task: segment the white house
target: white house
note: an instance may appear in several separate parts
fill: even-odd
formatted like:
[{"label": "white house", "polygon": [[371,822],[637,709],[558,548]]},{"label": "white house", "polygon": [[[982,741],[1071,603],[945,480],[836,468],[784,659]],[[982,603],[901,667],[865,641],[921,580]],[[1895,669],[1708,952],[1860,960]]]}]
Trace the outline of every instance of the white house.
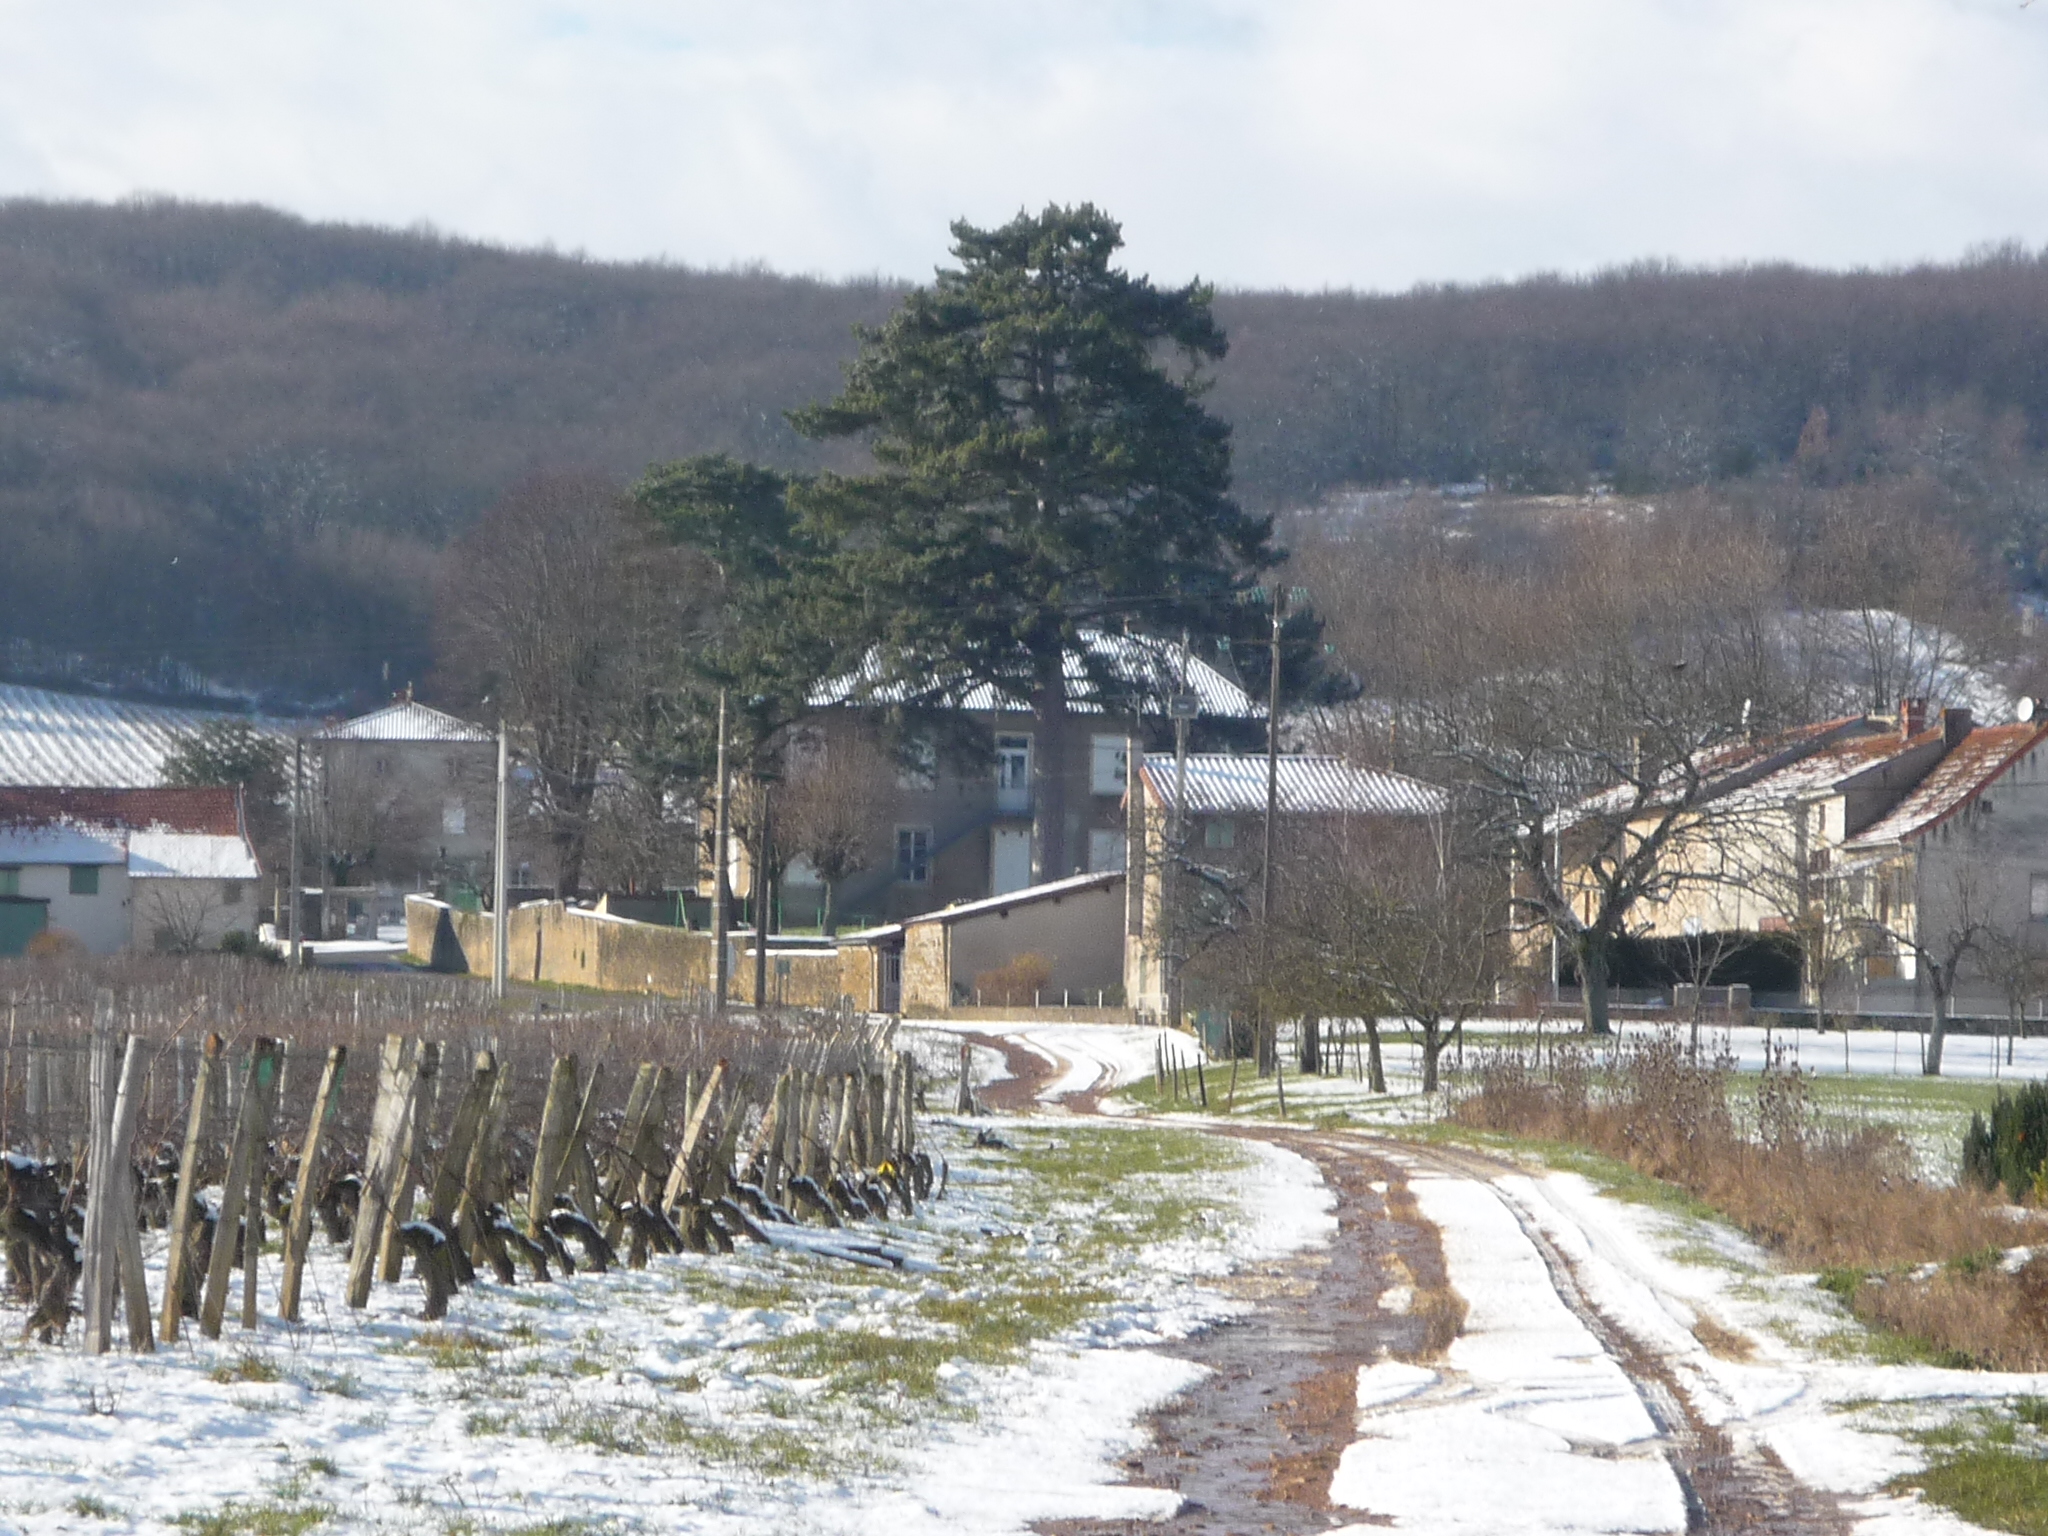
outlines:
[{"label": "white house", "polygon": [[43,931],[65,934],[94,955],[139,950],[187,951],[216,947],[230,930],[253,933],[260,918],[260,867],[246,832],[239,791],[232,789],[93,789],[0,787],[0,956],[20,953]]}]

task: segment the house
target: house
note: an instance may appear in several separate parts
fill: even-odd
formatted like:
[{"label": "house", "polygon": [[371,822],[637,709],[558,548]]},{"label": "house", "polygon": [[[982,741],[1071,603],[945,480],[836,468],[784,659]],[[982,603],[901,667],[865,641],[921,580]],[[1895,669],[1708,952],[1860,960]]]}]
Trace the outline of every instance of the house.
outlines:
[{"label": "house", "polygon": [[19,954],[42,931],[65,934],[95,955],[137,950],[188,951],[217,947],[227,932],[254,933],[261,914],[261,869],[248,838],[240,792],[233,789],[88,789],[58,786],[0,788],[0,955]]},{"label": "house", "polygon": [[[1146,754],[1129,802],[1142,855],[1137,899],[1126,918],[1125,992],[1134,1007],[1146,1012],[1171,1012],[1172,955],[1180,946],[1169,928],[1175,899],[1167,887],[1177,874],[1194,865],[1240,877],[1255,869],[1262,852],[1268,802],[1266,757],[1235,754],[1189,754],[1183,767],[1172,754]],[[1373,840],[1363,834],[1375,827],[1439,817],[1449,809],[1449,797],[1443,789],[1398,773],[1353,766],[1339,757],[1314,754],[1280,754],[1274,764],[1274,804],[1280,821],[1275,830],[1291,837],[1328,828],[1341,834],[1357,823],[1361,858]]]},{"label": "house", "polygon": [[[835,759],[851,759],[867,712],[915,704],[938,711],[969,748],[966,753],[944,751],[936,733],[911,747],[910,760],[888,766],[862,865],[834,892],[834,909],[852,922],[895,922],[963,902],[1004,895],[1076,874],[1118,871],[1128,862],[1124,802],[1129,739],[1142,723],[1132,712],[1174,694],[1191,694],[1204,720],[1255,726],[1264,709],[1222,671],[1157,639],[1086,630],[1065,663],[1072,715],[1060,763],[1044,763],[1025,687],[1002,691],[979,681],[914,688],[883,682],[877,661],[819,687],[810,701],[817,712],[795,755],[811,754],[813,771],[831,772]],[[1068,869],[1046,871],[1032,848],[1036,785],[1049,772],[1058,773],[1066,788]],[[783,874],[784,921],[799,927],[825,903],[818,873],[799,858]]]},{"label": "house", "polygon": [[1124,958],[1125,872],[1115,870],[1076,876],[923,914],[901,924],[900,995],[896,1011],[910,1017],[943,1018],[956,1007],[986,1014],[990,1008],[1084,1007],[1098,1010],[1120,1004]]},{"label": "house", "polygon": [[[1639,944],[1726,941],[1728,948],[1770,934],[1797,948],[1801,987],[1810,1002],[1826,979],[1848,979],[1868,1006],[1916,1006],[1926,957],[1954,953],[1966,987],[1989,999],[1997,953],[2048,942],[2048,721],[1979,724],[1965,708],[1930,712],[1920,700],[1905,700],[1895,714],[1842,717],[1722,750],[1707,767],[1714,782],[1667,846],[1665,889],[1638,903],[1630,918]],[[1569,831],[1564,844],[1567,886],[1585,881],[1573,871]],[[1644,836],[1658,813],[1653,805],[1629,831]],[[1966,928],[1978,936],[1973,944],[1956,943]]]},{"label": "house", "polygon": [[[403,893],[436,885],[489,889],[495,840],[497,736],[494,730],[415,701],[408,690],[385,707],[315,732],[307,741],[315,761],[310,792],[315,802],[305,866],[311,884],[324,878],[344,887],[374,883],[383,918],[397,918]],[[530,851],[516,849],[509,877],[515,886],[531,886]]]}]

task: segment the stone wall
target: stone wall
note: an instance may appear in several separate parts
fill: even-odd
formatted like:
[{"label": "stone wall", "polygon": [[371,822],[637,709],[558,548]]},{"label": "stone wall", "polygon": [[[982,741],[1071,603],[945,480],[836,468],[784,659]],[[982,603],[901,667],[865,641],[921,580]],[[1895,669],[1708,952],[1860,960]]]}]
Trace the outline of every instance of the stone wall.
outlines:
[{"label": "stone wall", "polygon": [[[547,901],[520,905],[509,914],[508,975],[516,981],[589,987],[596,990],[682,996],[709,990],[713,967],[713,940],[709,933],[646,923]],[[496,928],[490,914],[461,912],[428,897],[407,897],[408,954],[417,963],[441,970],[490,976]],[[842,993],[842,949],[778,950],[771,937],[768,952],[768,997],[798,1007],[835,1007]],[[744,1003],[755,1002],[751,935],[737,936],[727,999]],[[857,1005],[866,1006],[867,992],[853,992]],[[851,980],[860,981],[861,962]]]}]

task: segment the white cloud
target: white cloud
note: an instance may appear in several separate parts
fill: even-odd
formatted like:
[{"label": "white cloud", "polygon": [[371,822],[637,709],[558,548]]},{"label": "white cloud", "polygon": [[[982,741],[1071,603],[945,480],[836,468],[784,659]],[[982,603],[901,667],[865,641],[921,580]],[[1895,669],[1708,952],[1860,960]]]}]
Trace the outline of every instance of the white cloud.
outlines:
[{"label": "white cloud", "polygon": [[713,263],[761,259],[786,269],[922,275],[943,258],[948,219],[998,220],[1021,206],[1092,197],[1125,221],[1134,266],[1237,284],[1402,286],[1669,255],[1696,261],[1787,258],[1835,265],[1949,256],[1985,239],[2048,240],[2048,13],[2002,0],[1104,0],[999,5],[980,0],[757,0],[754,4],[389,0],[313,8],[240,0],[105,0],[82,6],[0,0],[0,193],[107,198],[142,190],[275,204],[313,216],[438,226],[507,242]]}]

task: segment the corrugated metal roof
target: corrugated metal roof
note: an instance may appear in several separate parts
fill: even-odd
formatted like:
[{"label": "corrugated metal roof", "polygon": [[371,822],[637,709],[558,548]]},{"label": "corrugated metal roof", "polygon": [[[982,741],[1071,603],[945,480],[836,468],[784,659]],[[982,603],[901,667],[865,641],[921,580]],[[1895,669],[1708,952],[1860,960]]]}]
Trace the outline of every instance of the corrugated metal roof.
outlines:
[{"label": "corrugated metal roof", "polygon": [[[856,670],[829,680],[813,690],[808,703],[819,708],[850,704],[902,704],[914,701],[971,711],[1027,713],[1031,683],[1021,676],[1013,689],[1000,691],[988,683],[963,679],[952,685],[938,673],[922,684],[885,681],[880,650],[871,651]],[[1082,644],[1114,682],[1147,699],[1153,705],[1180,690],[1181,662],[1178,646],[1156,638],[1083,630]],[[1263,706],[1217,668],[1191,656],[1186,665],[1186,691],[1195,695],[1204,716],[1241,719],[1263,718]],[[1069,650],[1063,661],[1072,710],[1077,713],[1104,713],[1081,650]]]},{"label": "corrugated metal roof", "polygon": [[281,740],[289,740],[289,730],[278,721],[227,713],[141,704],[0,683],[0,784],[87,787],[149,786],[162,783],[164,759],[181,737],[214,720],[241,720]]},{"label": "corrugated metal roof", "polygon": [[376,711],[321,730],[314,739],[330,741],[432,742],[495,743],[495,731],[412,700],[402,699]]},{"label": "corrugated metal roof", "polygon": [[1862,847],[1898,842],[1919,836],[1967,805],[2011,766],[2015,760],[2048,738],[2048,724],[2027,723],[1977,727],[1964,736],[1899,804],[1852,840],[1851,846]]},{"label": "corrugated metal roof", "polygon": [[[1276,794],[1279,811],[1290,814],[1428,815],[1448,809],[1448,795],[1440,788],[1398,773],[1356,767],[1335,756],[1284,754],[1277,759]],[[1190,754],[1187,760],[1187,813],[1192,814],[1263,814],[1266,808],[1267,760],[1262,756],[1226,754]],[[1178,774],[1172,754],[1148,754],[1143,769],[1153,797],[1171,809]]]}]

